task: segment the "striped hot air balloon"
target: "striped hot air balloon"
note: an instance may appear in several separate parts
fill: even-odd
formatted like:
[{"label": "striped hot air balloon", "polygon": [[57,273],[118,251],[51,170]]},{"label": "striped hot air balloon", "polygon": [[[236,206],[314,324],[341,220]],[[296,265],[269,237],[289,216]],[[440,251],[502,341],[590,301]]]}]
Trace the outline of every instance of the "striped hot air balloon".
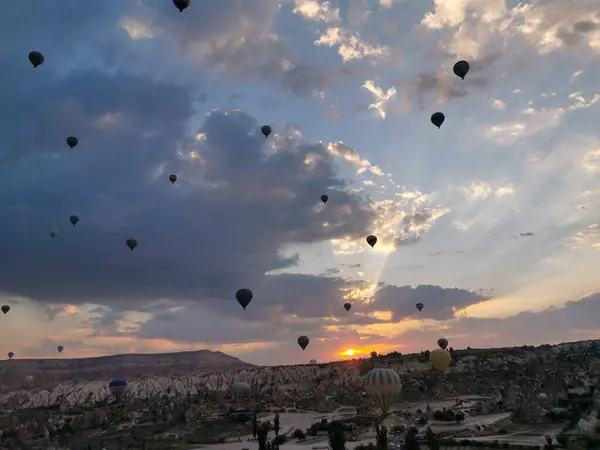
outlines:
[{"label": "striped hot air balloon", "polygon": [[402,387],[400,376],[393,370],[385,368],[375,368],[366,374],[365,379],[365,390],[377,404],[385,415],[391,407],[400,393]]}]

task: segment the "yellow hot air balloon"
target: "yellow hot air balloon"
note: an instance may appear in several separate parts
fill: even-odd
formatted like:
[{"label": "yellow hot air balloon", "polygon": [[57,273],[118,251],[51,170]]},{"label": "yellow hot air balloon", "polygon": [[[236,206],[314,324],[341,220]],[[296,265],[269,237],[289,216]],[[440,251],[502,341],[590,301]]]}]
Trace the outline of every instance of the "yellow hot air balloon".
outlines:
[{"label": "yellow hot air balloon", "polygon": [[365,390],[377,404],[384,414],[387,413],[399,394],[402,386],[400,376],[393,370],[385,368],[375,368],[366,374],[365,379]]},{"label": "yellow hot air balloon", "polygon": [[451,362],[451,356],[449,352],[445,350],[440,349],[436,349],[429,353],[429,359],[435,369],[441,372],[443,372],[450,366]]},{"label": "yellow hot air balloon", "polygon": [[49,234],[52,237],[50,238],[54,238],[58,235],[58,231],[54,229],[50,231]]}]

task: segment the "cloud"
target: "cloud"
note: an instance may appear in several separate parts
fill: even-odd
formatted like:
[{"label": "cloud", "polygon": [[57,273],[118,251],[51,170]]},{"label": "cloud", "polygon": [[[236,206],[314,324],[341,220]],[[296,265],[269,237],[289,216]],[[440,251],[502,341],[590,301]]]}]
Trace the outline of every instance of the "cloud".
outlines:
[{"label": "cloud", "polygon": [[[6,146],[20,151],[4,155],[6,181],[20,187],[0,195],[0,205],[11,206],[15,197],[28,209],[7,210],[1,239],[5,254],[1,278],[4,290],[46,302],[128,304],[166,298],[193,299],[215,303],[231,297],[237,286],[254,286],[266,272],[294,265],[296,260],[279,258],[278,251],[285,243],[310,243],[347,236],[364,236],[374,216],[362,206],[362,198],[346,189],[345,182],[337,177],[330,153],[325,145],[305,143],[297,132],[274,138],[275,145],[268,154],[256,120],[240,111],[210,113],[192,140],[184,127],[193,114],[192,97],[184,88],[120,74],[77,73],[59,81],[49,81],[31,94],[6,96],[4,104],[13,111],[4,131]],[[64,138],[75,131],[81,143],[72,153],[65,149]],[[324,190],[335,200],[316,213],[314,207]],[[140,243],[134,252],[129,252],[123,242],[133,235]],[[77,213],[82,220],[75,228],[67,226],[69,214]],[[48,238],[47,229],[58,228],[61,234],[54,240]],[[168,173],[178,173],[179,179],[175,186],[167,182]],[[34,190],[27,186],[44,186]]]},{"label": "cloud", "polygon": [[[439,286],[425,285],[420,285],[415,287],[407,286],[384,286],[376,292],[369,306],[374,310],[383,311],[392,311],[392,321],[396,322],[411,316],[440,320],[450,319],[454,317],[454,311],[483,301],[487,299],[474,292],[457,288],[443,288]],[[416,303],[423,303],[425,308],[419,313],[415,308]]]},{"label": "cloud", "polygon": [[316,22],[336,23],[341,21],[339,13],[339,8],[334,8],[331,6],[331,2],[327,1],[320,2],[316,0],[295,0],[295,7],[293,12],[300,15],[309,20],[318,21]]},{"label": "cloud", "polygon": [[344,62],[354,61],[369,57],[374,58],[382,58],[388,55],[388,50],[386,46],[370,43],[361,37],[359,33],[353,33],[341,27],[330,27],[313,43],[317,46],[337,47],[339,54]]}]

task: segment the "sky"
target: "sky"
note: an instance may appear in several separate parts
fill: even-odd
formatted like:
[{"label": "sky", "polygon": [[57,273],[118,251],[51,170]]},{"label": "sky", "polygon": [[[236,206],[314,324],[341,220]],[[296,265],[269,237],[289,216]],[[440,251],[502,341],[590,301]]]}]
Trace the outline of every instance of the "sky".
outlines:
[{"label": "sky", "polygon": [[[16,358],[67,358],[129,353],[152,353],[202,349],[219,350],[255,364],[274,365],[336,360],[375,352],[433,350],[439,337],[446,337],[454,348],[527,345],[600,338],[600,126],[600,14],[596,0],[218,0],[194,0],[181,14],[168,0],[51,0],[36,3],[4,2],[0,5],[0,173],[0,302],[12,307],[0,320],[0,351],[13,351]],[[246,311],[234,299],[238,288],[250,288],[255,296]],[[469,60],[471,69],[463,81],[452,73],[457,60]],[[27,58],[32,49],[44,53],[44,64],[34,69]],[[447,118],[439,130],[429,120],[439,110]],[[295,341],[300,334],[312,339],[303,353]],[[64,140],[75,135],[80,143],[71,151]],[[274,130],[266,140],[259,130],[265,123]],[[379,238],[373,249],[364,240],[371,233]],[[133,252],[124,244],[129,237],[139,241]],[[68,222],[73,213],[81,219],[75,227]]]}]

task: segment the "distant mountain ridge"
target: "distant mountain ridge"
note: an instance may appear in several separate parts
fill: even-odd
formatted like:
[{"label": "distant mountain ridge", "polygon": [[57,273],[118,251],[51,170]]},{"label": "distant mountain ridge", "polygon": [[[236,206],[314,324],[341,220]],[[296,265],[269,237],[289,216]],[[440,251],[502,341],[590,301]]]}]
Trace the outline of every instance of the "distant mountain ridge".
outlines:
[{"label": "distant mountain ridge", "polygon": [[165,377],[213,372],[228,372],[256,366],[219,351],[200,350],[172,353],[148,354],[126,354],[85,358],[63,359],[17,359],[0,361],[0,390],[5,391],[17,388],[21,385],[25,376],[32,375],[37,386],[48,386],[66,382],[73,383],[121,378],[130,379],[149,376],[158,377]]}]

